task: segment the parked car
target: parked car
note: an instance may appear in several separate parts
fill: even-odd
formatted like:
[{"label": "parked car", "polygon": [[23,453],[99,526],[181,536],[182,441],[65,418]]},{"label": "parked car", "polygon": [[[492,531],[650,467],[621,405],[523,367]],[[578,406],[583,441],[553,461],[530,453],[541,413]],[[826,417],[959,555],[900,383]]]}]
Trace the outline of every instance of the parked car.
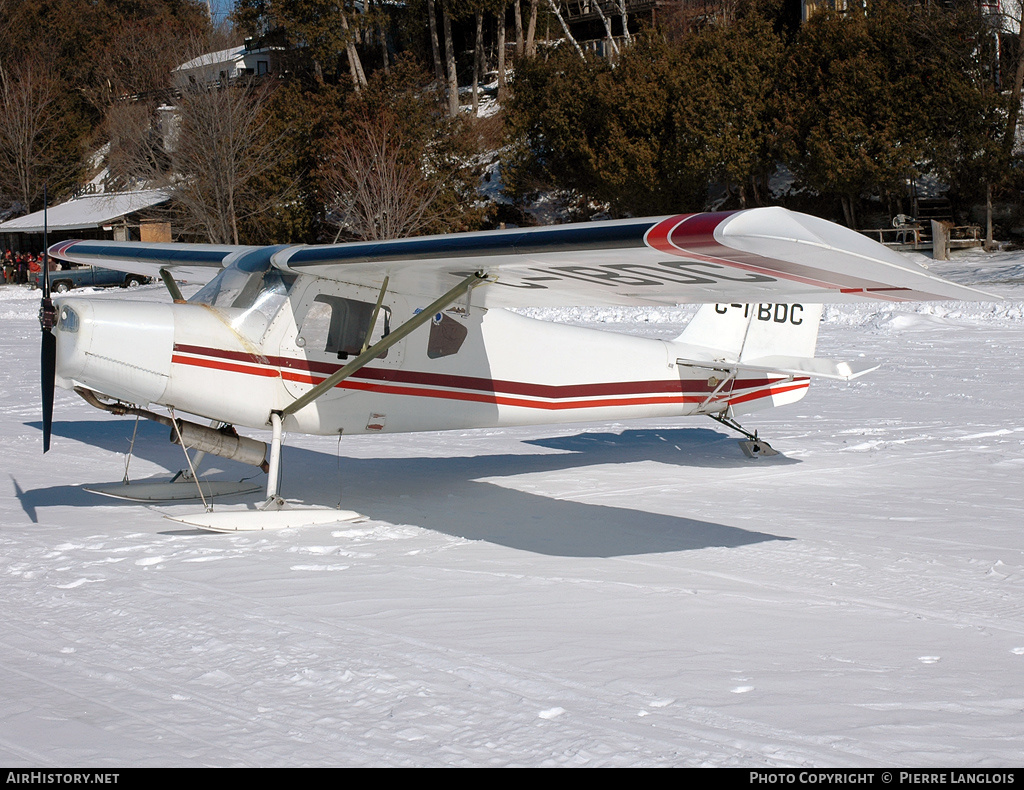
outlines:
[{"label": "parked car", "polygon": [[[121,272],[94,266],[82,266],[50,272],[50,282],[51,290],[56,293],[63,293],[75,288],[88,287],[134,287],[152,282],[151,278],[137,274]],[[42,287],[42,272],[34,274],[33,285],[38,288]]]}]

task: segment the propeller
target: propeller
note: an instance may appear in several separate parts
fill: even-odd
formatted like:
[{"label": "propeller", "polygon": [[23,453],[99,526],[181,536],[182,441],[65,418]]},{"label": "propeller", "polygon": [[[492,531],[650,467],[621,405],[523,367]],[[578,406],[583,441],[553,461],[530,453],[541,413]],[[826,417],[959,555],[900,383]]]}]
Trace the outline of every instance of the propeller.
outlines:
[{"label": "propeller", "polygon": [[43,453],[49,451],[52,428],[52,421],[55,381],[56,353],[56,338],[52,331],[56,321],[56,309],[51,299],[50,290],[47,223],[47,207],[48,201],[47,188],[44,183],[44,211],[42,281],[42,296],[39,317],[42,333],[41,356],[40,366],[41,376],[43,443]]}]

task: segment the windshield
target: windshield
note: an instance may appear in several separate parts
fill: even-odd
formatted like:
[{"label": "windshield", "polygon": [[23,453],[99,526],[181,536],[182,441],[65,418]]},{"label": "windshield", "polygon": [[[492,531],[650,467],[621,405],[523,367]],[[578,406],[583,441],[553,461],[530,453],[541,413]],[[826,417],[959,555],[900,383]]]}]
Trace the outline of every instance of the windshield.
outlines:
[{"label": "windshield", "polygon": [[216,308],[227,316],[232,327],[254,339],[259,339],[270,322],[287,299],[289,291],[296,279],[295,275],[284,274],[270,266],[270,257],[279,247],[257,249],[242,255],[192,297],[189,302],[195,304],[205,304]]}]

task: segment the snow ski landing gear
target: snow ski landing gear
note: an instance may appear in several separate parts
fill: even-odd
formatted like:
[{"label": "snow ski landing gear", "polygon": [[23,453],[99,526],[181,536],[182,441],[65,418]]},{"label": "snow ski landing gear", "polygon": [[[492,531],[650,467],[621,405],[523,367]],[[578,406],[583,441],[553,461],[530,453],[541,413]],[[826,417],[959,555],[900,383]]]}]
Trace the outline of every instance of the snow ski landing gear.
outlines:
[{"label": "snow ski landing gear", "polygon": [[739,425],[735,420],[722,414],[709,414],[711,418],[748,438],[744,440],[739,440],[738,444],[745,455],[749,458],[758,458],[779,455],[778,451],[774,450],[766,441],[759,439],[757,432],[750,433]]}]

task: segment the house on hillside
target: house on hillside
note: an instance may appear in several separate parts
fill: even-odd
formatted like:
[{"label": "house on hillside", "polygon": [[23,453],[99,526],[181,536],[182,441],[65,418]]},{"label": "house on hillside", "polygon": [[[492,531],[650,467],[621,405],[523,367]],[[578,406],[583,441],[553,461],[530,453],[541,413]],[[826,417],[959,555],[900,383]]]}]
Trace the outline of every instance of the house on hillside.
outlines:
[{"label": "house on hillside", "polygon": [[223,50],[203,54],[176,67],[172,73],[172,83],[178,90],[195,85],[207,85],[234,80],[247,76],[260,76],[272,73],[275,68],[275,56],[282,48],[265,45],[252,39],[246,39],[242,45]]},{"label": "house on hillside", "polygon": [[[644,27],[652,26],[658,19],[658,8],[669,5],[663,0],[556,0],[566,24],[575,40],[584,48],[604,56],[608,54],[606,48],[611,46],[619,47],[627,40],[627,36],[635,33]],[[607,40],[610,29],[612,41]]]}]

